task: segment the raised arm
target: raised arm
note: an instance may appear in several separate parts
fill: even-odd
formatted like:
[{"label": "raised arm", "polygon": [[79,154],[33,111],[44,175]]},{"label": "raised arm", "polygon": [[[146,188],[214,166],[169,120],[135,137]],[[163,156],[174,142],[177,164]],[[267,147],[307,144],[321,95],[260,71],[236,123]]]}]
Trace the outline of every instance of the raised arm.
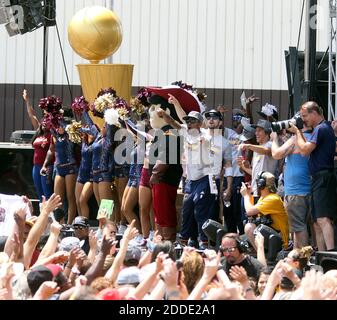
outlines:
[{"label": "raised arm", "polygon": [[181,122],[183,122],[183,117],[187,116],[186,115],[186,113],[181,106],[179,102],[173,95],[169,94],[168,93],[169,97],[168,102],[174,105],[176,112]]},{"label": "raised arm", "polygon": [[55,253],[58,243],[58,239],[60,232],[63,226],[56,221],[55,221],[51,224],[50,229],[50,234],[48,238],[47,242],[40,254],[37,263],[41,261],[40,260],[50,256],[51,255]]},{"label": "raised arm", "polygon": [[117,242],[112,239],[106,239],[105,235],[104,234],[102,241],[101,249],[98,255],[97,256],[95,261],[86,273],[85,276],[87,279],[87,284],[90,285],[93,280],[97,277],[102,276],[102,274],[104,263],[106,257],[109,253],[112,247],[116,245]]},{"label": "raised arm", "polygon": [[42,234],[46,227],[48,220],[49,213],[53,211],[62,205],[60,196],[54,193],[47,202],[43,196],[42,208],[41,212],[38,218],[29,233],[26,241],[24,244],[24,262],[25,270],[29,268],[32,256],[35,248]]},{"label": "raised arm", "polygon": [[306,141],[306,140],[301,130],[298,129],[294,124],[290,123],[291,128],[289,129],[288,130],[296,134],[296,142],[300,150],[301,154],[305,156],[309,156],[314,149],[316,148],[316,144],[315,143]]},{"label": "raised arm", "polygon": [[274,131],[271,135],[272,145],[271,149],[272,157],[277,160],[285,158],[287,155],[291,154],[294,148],[295,144],[295,136],[294,136],[289,139],[281,146],[279,146],[278,136]]},{"label": "raised arm", "polygon": [[105,278],[109,280],[112,284],[116,281],[118,274],[123,263],[125,257],[129,242],[131,240],[138,234],[138,229],[134,228],[135,222],[135,220],[133,220],[124,233],[123,237],[120,244],[120,248],[116,257],[113,262],[112,266],[109,269],[105,275]]},{"label": "raised arm", "polygon": [[261,145],[245,144],[240,144],[239,147],[242,150],[247,149],[245,150],[250,150],[254,152],[256,152],[260,154],[270,156],[272,155],[271,150],[270,148],[267,148]]},{"label": "raised arm", "polygon": [[30,100],[28,92],[25,88],[23,91],[23,98],[26,103],[27,112],[29,117],[31,121],[32,127],[33,125],[34,130],[37,130],[40,124],[38,118],[37,118],[34,110],[30,102]]}]

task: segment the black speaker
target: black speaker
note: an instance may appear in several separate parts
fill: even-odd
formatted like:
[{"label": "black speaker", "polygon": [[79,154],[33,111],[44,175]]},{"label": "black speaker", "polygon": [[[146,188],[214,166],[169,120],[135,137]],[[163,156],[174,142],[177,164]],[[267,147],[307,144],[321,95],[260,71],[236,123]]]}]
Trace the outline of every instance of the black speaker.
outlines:
[{"label": "black speaker", "polygon": [[323,270],[324,273],[328,271],[333,269],[337,269],[337,252],[317,251],[315,255],[316,259],[316,264],[321,266]]},{"label": "black speaker", "polygon": [[228,231],[226,224],[225,226],[211,219],[209,219],[203,224],[202,229],[203,231],[207,237],[209,241],[211,241],[215,243],[215,250],[217,251],[219,248],[221,244],[221,239]]},{"label": "black speaker", "polygon": [[279,233],[270,227],[262,224],[260,224],[254,231],[254,235],[258,232],[260,232],[264,238],[264,246],[266,253],[266,258],[268,262],[272,262],[276,259],[278,252],[282,250],[282,239]]}]

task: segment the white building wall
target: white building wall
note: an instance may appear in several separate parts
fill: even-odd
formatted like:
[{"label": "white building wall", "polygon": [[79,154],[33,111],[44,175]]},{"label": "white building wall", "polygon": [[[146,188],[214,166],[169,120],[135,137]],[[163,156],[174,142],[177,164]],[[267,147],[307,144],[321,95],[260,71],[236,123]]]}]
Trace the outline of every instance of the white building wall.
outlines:
[{"label": "white building wall", "polygon": [[[71,85],[80,84],[75,64],[86,62],[72,51],[67,39],[67,27],[73,15],[81,8],[93,5],[113,6],[115,11],[122,21],[124,38],[120,48],[109,61],[116,63],[130,63],[135,65],[133,80],[133,86],[154,85],[165,85],[176,80],[182,80],[201,88],[262,89],[269,90],[287,90],[284,50],[291,46],[296,46],[303,0],[109,0],[57,0],[57,20]],[[4,27],[0,25],[0,83],[42,84],[42,58],[43,32],[42,28],[31,33],[10,38]],[[55,27],[49,29],[49,65],[48,84],[67,84]],[[328,0],[318,0],[319,4],[317,44],[317,50],[324,51],[328,48]],[[305,27],[304,18],[299,50],[304,50]]]}]

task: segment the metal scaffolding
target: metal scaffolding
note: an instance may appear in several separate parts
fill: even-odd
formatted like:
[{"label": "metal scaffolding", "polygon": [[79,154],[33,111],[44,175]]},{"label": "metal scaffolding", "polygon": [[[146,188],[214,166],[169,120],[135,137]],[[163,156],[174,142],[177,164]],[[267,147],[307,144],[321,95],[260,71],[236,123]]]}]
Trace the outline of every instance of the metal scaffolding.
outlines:
[{"label": "metal scaffolding", "polygon": [[337,104],[336,93],[337,89],[336,84],[336,79],[337,61],[336,56],[337,40],[336,36],[337,24],[337,0],[329,0],[330,10],[330,26],[329,35],[330,39],[329,50],[329,67],[328,90],[328,119],[329,121],[337,119]]}]

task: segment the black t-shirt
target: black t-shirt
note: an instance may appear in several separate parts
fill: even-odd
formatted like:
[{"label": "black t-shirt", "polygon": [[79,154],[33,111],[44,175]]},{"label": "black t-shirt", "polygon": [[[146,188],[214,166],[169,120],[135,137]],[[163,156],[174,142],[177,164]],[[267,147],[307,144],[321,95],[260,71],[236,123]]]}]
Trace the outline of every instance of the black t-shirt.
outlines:
[{"label": "black t-shirt", "polygon": [[226,259],[222,257],[221,263],[227,275],[229,276],[229,271],[231,267],[235,265],[237,266],[241,266],[246,270],[248,277],[252,277],[256,279],[256,281],[259,277],[261,271],[264,267],[262,263],[261,263],[255,258],[251,256],[247,255],[244,260],[243,260],[239,263],[234,265],[227,263]]},{"label": "black t-shirt", "polygon": [[182,148],[181,140],[179,135],[177,135],[177,130],[174,130],[171,126],[167,125],[160,130],[156,130],[152,143],[150,147],[149,158],[149,170],[151,175],[157,159],[166,164],[170,164],[167,170],[162,177],[160,181],[171,185],[178,186],[183,172],[180,161],[181,156]]},{"label": "black t-shirt", "polygon": [[311,137],[307,140],[310,142],[316,144],[316,148],[311,152],[309,160],[309,170],[311,175],[314,175],[321,170],[332,169],[334,168],[334,157],[336,148],[335,135],[333,130],[328,121],[323,121],[315,127]]},{"label": "black t-shirt", "polygon": [[83,244],[82,243],[81,248],[86,254],[87,256],[90,250],[89,237],[87,237],[86,239],[85,237]]}]

